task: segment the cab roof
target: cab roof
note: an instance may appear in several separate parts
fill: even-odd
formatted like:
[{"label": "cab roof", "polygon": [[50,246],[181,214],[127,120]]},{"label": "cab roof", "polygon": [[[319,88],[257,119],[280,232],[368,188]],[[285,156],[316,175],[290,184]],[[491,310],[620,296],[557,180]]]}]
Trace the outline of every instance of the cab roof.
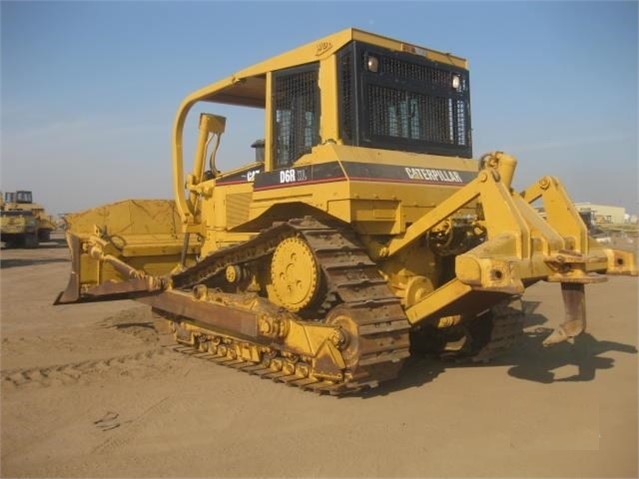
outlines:
[{"label": "cab roof", "polygon": [[267,73],[326,59],[351,41],[359,41],[396,51],[401,51],[423,56],[431,60],[467,69],[467,62],[464,58],[411,44],[376,34],[353,28],[349,28],[276,56],[240,71],[226,78],[194,92],[191,96],[196,97],[201,101],[232,104],[264,108],[266,90],[265,85]]}]

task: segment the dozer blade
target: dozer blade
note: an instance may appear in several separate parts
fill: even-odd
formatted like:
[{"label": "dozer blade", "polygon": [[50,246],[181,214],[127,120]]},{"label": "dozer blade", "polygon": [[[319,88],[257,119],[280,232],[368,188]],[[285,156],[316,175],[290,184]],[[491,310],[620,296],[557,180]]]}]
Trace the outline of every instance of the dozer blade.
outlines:
[{"label": "dozer blade", "polygon": [[[56,298],[53,305],[124,299],[130,299],[156,292],[164,288],[165,284],[164,278],[148,275],[143,271],[134,268],[116,257],[106,254],[95,245],[91,249],[91,254],[95,263],[101,262],[112,268],[119,276],[116,282],[113,277],[97,283],[83,281],[82,274],[82,244],[80,238],[72,234],[67,234],[67,240],[71,253],[71,271],[67,287]],[[119,278],[130,278],[123,280]]]},{"label": "dozer blade", "polygon": [[191,263],[199,249],[199,244],[193,242],[184,249],[184,234],[180,232],[181,228],[174,201],[164,200],[126,200],[65,216],[67,228],[66,236],[71,255],[71,274],[66,288],[55,300],[54,305],[103,300],[124,299],[152,293],[163,288],[163,277],[170,273],[184,255]]},{"label": "dozer blade", "polygon": [[78,302],[80,298],[80,281],[79,277],[80,265],[80,241],[78,237],[74,235],[67,234],[67,242],[71,255],[71,272],[67,286],[64,291],[60,292],[53,304],[54,305],[66,304]]}]

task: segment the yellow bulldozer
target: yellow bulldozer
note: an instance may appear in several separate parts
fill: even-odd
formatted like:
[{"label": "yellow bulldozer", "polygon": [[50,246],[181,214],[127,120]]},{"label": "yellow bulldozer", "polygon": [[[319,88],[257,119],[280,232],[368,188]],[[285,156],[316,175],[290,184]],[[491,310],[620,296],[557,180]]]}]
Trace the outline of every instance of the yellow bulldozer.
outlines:
[{"label": "yellow bulldozer", "polygon": [[[469,73],[466,59],[356,29],[346,29],[248,68],[192,93],[179,106],[173,129],[173,200],[127,200],[66,216],[72,269],[68,287],[57,297],[56,304],[131,297],[147,304],[168,323],[177,341],[186,350],[234,368],[308,390],[339,395],[370,388],[396,377],[409,355],[419,352],[485,361],[511,347],[522,333],[521,294],[539,280],[558,283],[565,303],[566,319],[545,341],[546,346],[572,338],[585,330],[585,285],[606,280],[605,274],[638,274],[634,254],[605,248],[593,240],[559,180],[547,175],[521,192],[511,186],[517,160],[502,151],[472,159]],[[199,133],[192,170],[186,175],[183,162],[183,130],[189,109],[201,102],[264,110],[264,140],[254,142],[255,160],[231,171],[218,171],[216,155],[227,119],[207,112],[199,116]],[[541,218],[531,203],[542,202],[547,218]]]}]

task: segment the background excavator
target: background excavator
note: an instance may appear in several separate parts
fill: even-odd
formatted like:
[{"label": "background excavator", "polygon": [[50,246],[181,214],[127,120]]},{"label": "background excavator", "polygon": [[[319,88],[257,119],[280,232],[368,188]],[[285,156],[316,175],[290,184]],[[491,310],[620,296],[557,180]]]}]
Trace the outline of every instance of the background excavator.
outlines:
[{"label": "background excavator", "polygon": [[[566,319],[545,341],[546,346],[570,339],[585,330],[585,285],[606,280],[605,274],[638,274],[634,254],[610,249],[594,241],[559,180],[547,175],[520,193],[511,187],[517,160],[502,151],[472,159],[469,69],[463,58],[355,29],[347,29],[252,66],[190,94],[178,108],[173,135],[174,200],[127,200],[67,216],[67,240],[73,257],[69,285],[56,300],[57,304],[131,297],[149,305],[168,322],[177,341],[189,349],[225,365],[305,389],[342,395],[395,379],[409,354],[421,352],[485,361],[511,347],[522,333],[522,310],[516,306],[523,291],[540,280],[558,283],[566,308]],[[227,123],[224,117],[206,113],[199,117],[199,135],[192,170],[185,175],[183,160],[183,130],[189,110],[201,102],[264,110],[264,140],[255,142],[256,160],[232,171],[219,172],[215,156]],[[531,205],[538,201],[545,207],[546,220]]]}]

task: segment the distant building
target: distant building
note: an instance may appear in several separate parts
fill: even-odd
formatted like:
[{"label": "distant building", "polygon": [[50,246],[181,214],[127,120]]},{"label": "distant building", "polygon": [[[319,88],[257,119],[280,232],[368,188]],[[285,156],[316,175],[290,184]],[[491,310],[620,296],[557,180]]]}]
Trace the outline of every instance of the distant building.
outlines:
[{"label": "distant building", "polygon": [[587,202],[580,203],[574,203],[577,210],[581,212],[589,211],[593,212],[597,223],[607,223],[624,224],[626,217],[626,212],[624,207],[595,204]]}]

